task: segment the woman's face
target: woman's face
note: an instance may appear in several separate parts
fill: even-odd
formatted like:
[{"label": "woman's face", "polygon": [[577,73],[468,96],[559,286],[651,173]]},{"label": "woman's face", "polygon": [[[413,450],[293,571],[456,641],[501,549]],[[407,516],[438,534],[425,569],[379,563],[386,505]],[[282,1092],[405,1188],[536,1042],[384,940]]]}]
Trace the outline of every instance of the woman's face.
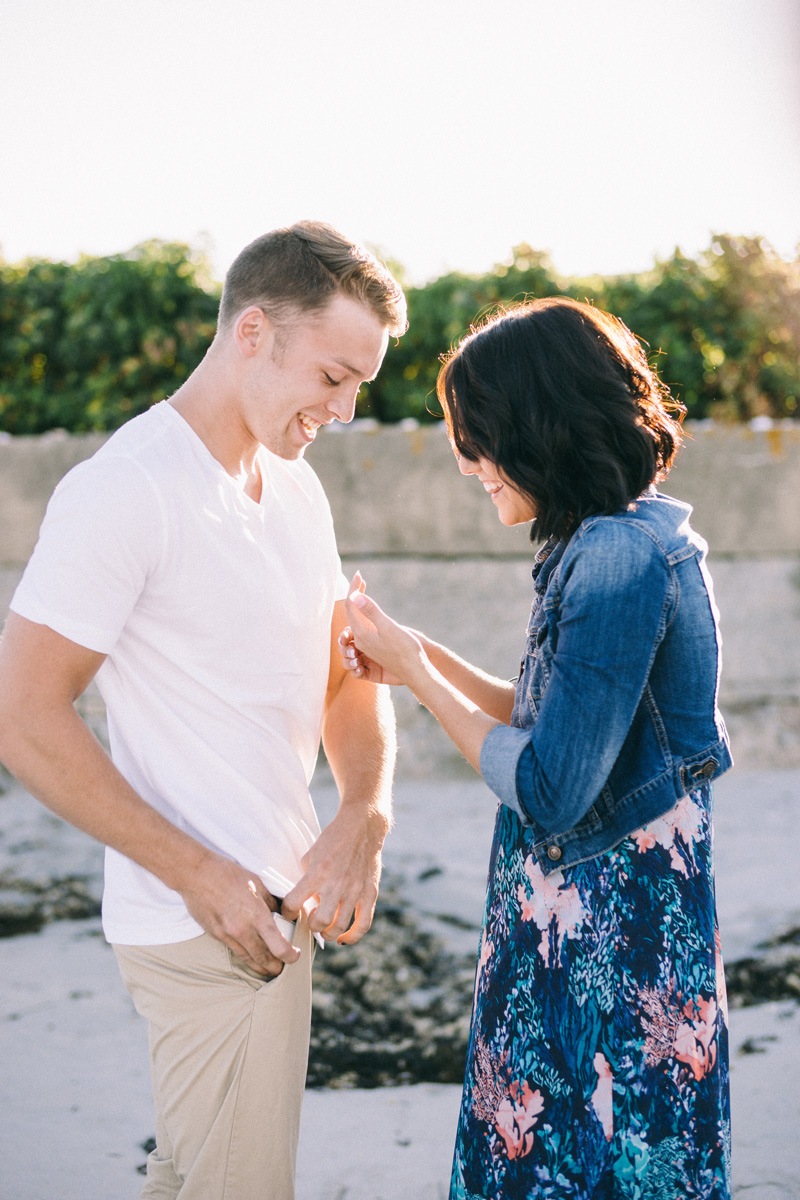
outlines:
[{"label": "woman's face", "polygon": [[505,478],[499,468],[489,460],[484,458],[473,460],[461,455],[451,441],[460,471],[464,475],[476,475],[490,497],[497,510],[500,521],[507,527],[531,521],[536,517],[535,507],[532,501]]}]

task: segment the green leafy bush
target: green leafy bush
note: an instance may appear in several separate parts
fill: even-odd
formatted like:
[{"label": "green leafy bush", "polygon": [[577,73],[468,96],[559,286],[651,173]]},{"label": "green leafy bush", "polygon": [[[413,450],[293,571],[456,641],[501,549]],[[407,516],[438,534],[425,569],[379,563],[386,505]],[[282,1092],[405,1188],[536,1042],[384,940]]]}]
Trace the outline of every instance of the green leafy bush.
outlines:
[{"label": "green leafy bush", "polygon": [[0,428],[14,434],[32,434],[59,426],[74,432],[112,430],[176,389],[200,361],[214,335],[218,302],[203,259],[184,245],[150,241],[126,253],[105,258],[82,257],[75,265],[33,259],[15,266],[0,263]]},{"label": "green leafy bush", "polygon": [[646,275],[605,281],[598,302],[621,317],[638,335],[649,343],[662,377],[687,406],[690,417],[744,420],[757,416],[797,417],[800,400],[800,259],[786,262],[760,238],[718,236],[695,261],[678,252]]},{"label": "green leafy bush", "polygon": [[408,292],[410,329],[397,345],[391,346],[379,378],[359,399],[359,413],[390,422],[410,415],[422,420],[433,419],[425,408],[436,410],[435,384],[440,354],[456,342],[482,314],[510,301],[561,294],[592,303],[619,316],[649,347],[649,356],[670,388],[687,406],[689,417],[746,420],[754,416],[797,417],[800,400],[800,259],[786,262],[762,239],[724,236],[715,237],[708,249],[692,260],[677,250],[671,258],[638,275],[583,279],[560,279],[544,256],[525,245],[515,248],[512,263],[483,276],[448,275]]},{"label": "green leafy bush", "polygon": [[[485,312],[527,297],[562,294],[591,302],[620,316],[647,344],[660,373],[694,418],[748,419],[754,416],[797,417],[800,398],[800,259],[785,261],[762,239],[722,235],[694,259],[678,252],[642,274],[569,280],[559,277],[546,257],[525,244],[515,248],[510,262],[480,276],[451,272],[421,287],[407,288],[410,330],[391,344],[378,380],[361,390],[356,413],[390,423],[410,417],[423,421],[436,419],[435,383],[441,357]],[[111,430],[178,388],[204,354],[214,335],[219,289],[211,283],[205,259],[185,245],[151,241],[119,256],[81,259],[75,264],[31,260],[15,265],[0,263],[0,430],[23,435],[60,427],[72,431]]]}]

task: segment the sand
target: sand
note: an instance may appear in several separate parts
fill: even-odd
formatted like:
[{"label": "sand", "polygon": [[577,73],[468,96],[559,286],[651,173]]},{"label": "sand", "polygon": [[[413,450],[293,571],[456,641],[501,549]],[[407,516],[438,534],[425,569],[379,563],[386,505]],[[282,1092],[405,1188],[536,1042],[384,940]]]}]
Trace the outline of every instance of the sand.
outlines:
[{"label": "sand", "polygon": [[[119,980],[113,955],[102,939],[97,918],[49,923],[41,932],[0,940],[0,1200],[136,1200],[145,1154],[141,1144],[154,1132],[144,1030]],[[423,1084],[400,1089],[307,1091],[299,1151],[297,1200],[437,1200],[446,1197],[459,1087]],[[800,926],[800,878],[796,816],[800,794],[800,770],[733,772],[717,786],[717,871],[723,950],[730,961],[754,953],[775,932]],[[779,1001],[731,1011],[734,1195],[751,1200],[800,1199],[800,1007],[793,1001]],[[387,869],[400,881],[423,918],[462,950],[475,936],[467,927],[479,921],[493,803],[480,783],[398,786],[396,826],[386,847]],[[54,820],[14,787],[0,801],[0,868],[22,864],[42,877],[77,863],[87,876],[96,871],[97,855],[92,845]],[[335,800],[328,786],[316,790],[322,814],[329,813]]]}]

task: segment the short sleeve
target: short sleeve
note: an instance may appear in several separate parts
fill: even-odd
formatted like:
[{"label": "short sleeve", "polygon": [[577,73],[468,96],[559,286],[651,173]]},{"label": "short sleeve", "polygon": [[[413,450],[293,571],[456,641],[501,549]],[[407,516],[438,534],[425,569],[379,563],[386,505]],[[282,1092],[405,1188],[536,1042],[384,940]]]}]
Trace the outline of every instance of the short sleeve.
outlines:
[{"label": "short sleeve", "polygon": [[9,607],[17,614],[49,628],[88,649],[107,654],[115,644],[163,551],[164,523],[156,488],[145,470],[131,459],[102,453],[72,469],[58,485],[49,502],[37,544]]},{"label": "short sleeve", "polygon": [[347,599],[349,592],[349,582],[341,567],[340,563],[338,575],[335,587],[335,600],[338,601]]}]

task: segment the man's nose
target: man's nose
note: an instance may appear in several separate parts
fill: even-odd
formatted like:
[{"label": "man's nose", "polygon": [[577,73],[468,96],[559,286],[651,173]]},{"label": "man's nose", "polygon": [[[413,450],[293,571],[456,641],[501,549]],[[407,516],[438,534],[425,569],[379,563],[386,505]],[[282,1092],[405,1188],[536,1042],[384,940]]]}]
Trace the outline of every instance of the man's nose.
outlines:
[{"label": "man's nose", "polygon": [[327,408],[341,423],[349,423],[354,418],[359,387],[355,386],[347,391],[339,391],[336,396],[328,402]]}]

